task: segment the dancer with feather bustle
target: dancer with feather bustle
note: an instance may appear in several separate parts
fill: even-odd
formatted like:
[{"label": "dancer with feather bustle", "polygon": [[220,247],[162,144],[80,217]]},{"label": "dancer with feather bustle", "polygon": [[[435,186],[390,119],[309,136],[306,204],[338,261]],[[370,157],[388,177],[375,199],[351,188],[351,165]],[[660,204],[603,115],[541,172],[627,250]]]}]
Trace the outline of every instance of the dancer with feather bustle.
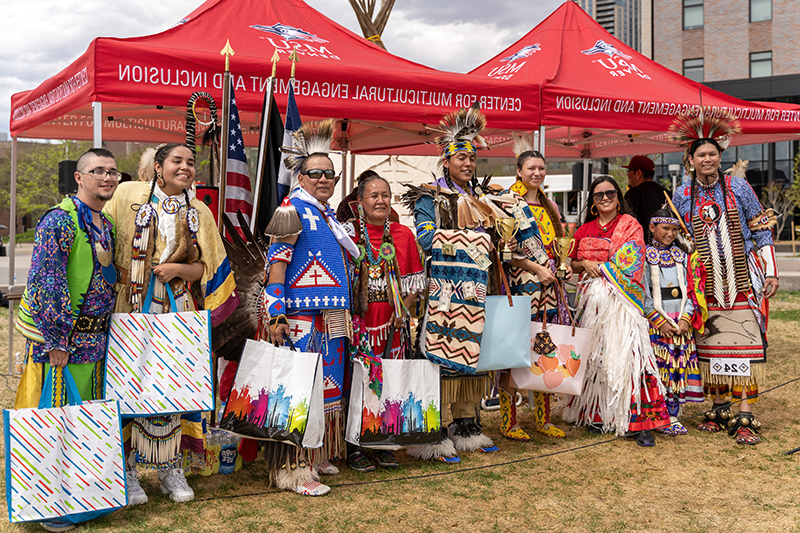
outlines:
[{"label": "dancer with feather bustle", "polygon": [[[476,360],[480,342],[475,343],[476,319],[483,326],[483,295],[487,294],[489,260],[487,253],[491,245],[485,228],[493,226],[495,213],[491,206],[480,201],[483,191],[474,175],[477,147],[488,147],[480,134],[486,123],[477,103],[470,107],[445,116],[435,130],[443,134],[435,140],[440,148],[443,175],[430,184],[419,187],[410,187],[404,198],[405,204],[414,212],[417,238],[429,261],[436,264],[438,255],[455,255],[464,247],[473,254],[468,263],[454,267],[459,271],[450,275],[432,275],[425,319],[420,326],[420,348],[427,358],[442,365],[442,412],[448,404],[453,420],[439,445],[410,447],[408,453],[414,457],[438,460],[449,463],[460,462],[456,451],[474,451],[493,452],[498,450],[490,438],[483,433],[480,421],[480,400],[491,392],[491,375],[487,372],[475,372],[475,368],[465,368],[463,362]],[[463,293],[467,286],[472,287],[470,296]],[[430,346],[435,343],[435,356]]]},{"label": "dancer with feather bustle", "polygon": [[[184,144],[167,144],[145,151],[139,164],[139,181],[122,183],[105,209],[117,221],[117,240],[115,264],[121,275],[115,287],[117,294],[115,313],[137,312],[154,313],[178,312],[195,310],[195,301],[211,312],[212,326],[220,323],[231,314],[238,304],[238,295],[223,244],[212,213],[203,202],[195,198],[192,188],[196,174],[193,152]],[[135,464],[158,469],[162,492],[175,501],[184,502],[195,498],[184,477],[181,450],[188,451],[191,466],[205,467],[205,433],[201,413],[133,419],[123,429],[128,472],[127,482],[130,505],[145,504],[148,499],[138,482],[135,472]],[[155,283],[153,301],[150,309],[142,309],[150,283]],[[175,297],[177,309],[170,309],[165,287],[168,283]]]},{"label": "dancer with feather bustle", "polygon": [[353,337],[350,310],[351,306],[348,256],[359,257],[358,248],[337,220],[329,202],[338,181],[329,154],[335,122],[330,119],[319,122],[308,122],[293,133],[294,147],[281,149],[289,154],[285,163],[299,183],[276,211],[266,229],[266,234],[273,238],[268,253],[268,282],[264,292],[267,307],[269,336],[273,342],[283,344],[287,335],[299,351],[321,352],[324,362],[325,432],[322,449],[308,450],[281,443],[267,442],[263,448],[271,482],[280,489],[294,491],[301,495],[316,496],[327,494],[331,488],[318,482],[318,474],[334,475],[340,472],[330,461],[343,458],[345,451],[343,398],[347,340]]},{"label": "dancer with feather bustle", "polygon": [[[678,187],[672,199],[693,237],[698,251],[707,271],[705,286],[708,314],[704,334],[696,336],[698,356],[706,397],[713,400],[713,408],[705,415],[707,420],[697,427],[703,431],[716,432],[727,429],[739,444],[757,444],[760,440],[758,433],[760,425],[752,413],[752,404],[758,400],[758,392],[765,379],[765,340],[767,320],[768,299],[776,294],[779,286],[771,227],[776,223],[774,213],[763,208],[751,186],[746,180],[720,172],[721,155],[733,134],[739,131],[738,120],[726,114],[710,114],[707,109],[701,109],[699,114],[679,117],[671,130],[678,141],[687,145],[684,160],[691,177],[691,183]],[[749,373],[739,376],[721,375],[715,372],[714,361],[719,358],[733,358],[749,364]],[[731,411],[731,398],[739,399],[739,414],[733,415]]]}]

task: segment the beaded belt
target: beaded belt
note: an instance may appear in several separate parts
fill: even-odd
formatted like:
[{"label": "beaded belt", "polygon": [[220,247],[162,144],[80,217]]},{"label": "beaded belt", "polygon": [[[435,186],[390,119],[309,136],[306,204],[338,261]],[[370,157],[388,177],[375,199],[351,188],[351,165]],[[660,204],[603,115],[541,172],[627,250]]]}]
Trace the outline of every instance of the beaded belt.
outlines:
[{"label": "beaded belt", "polygon": [[108,313],[103,315],[79,315],[75,321],[73,328],[73,333],[101,333],[107,331],[110,321],[111,314]]}]

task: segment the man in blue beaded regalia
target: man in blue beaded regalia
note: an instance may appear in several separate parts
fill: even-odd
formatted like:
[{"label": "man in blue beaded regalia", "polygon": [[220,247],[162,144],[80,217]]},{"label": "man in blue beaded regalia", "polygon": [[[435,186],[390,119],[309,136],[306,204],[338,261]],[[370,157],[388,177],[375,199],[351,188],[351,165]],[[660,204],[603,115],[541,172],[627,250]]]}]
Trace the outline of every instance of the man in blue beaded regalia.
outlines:
[{"label": "man in blue beaded regalia", "polygon": [[307,123],[293,134],[295,146],[290,149],[286,164],[293,172],[299,182],[275,213],[266,230],[272,241],[268,252],[269,274],[265,291],[269,317],[269,334],[273,342],[282,343],[287,335],[299,351],[321,353],[323,357],[325,428],[324,444],[320,450],[303,450],[284,444],[268,443],[265,452],[271,479],[280,489],[291,490],[303,495],[316,496],[326,494],[331,488],[318,482],[318,474],[335,475],[339,470],[329,462],[342,458],[345,452],[343,431],[345,426],[342,396],[347,359],[346,341],[353,336],[350,315],[350,285],[347,253],[355,257],[359,255],[357,247],[336,219],[334,211],[328,203],[337,183],[332,162],[328,156],[335,122],[330,120]]}]

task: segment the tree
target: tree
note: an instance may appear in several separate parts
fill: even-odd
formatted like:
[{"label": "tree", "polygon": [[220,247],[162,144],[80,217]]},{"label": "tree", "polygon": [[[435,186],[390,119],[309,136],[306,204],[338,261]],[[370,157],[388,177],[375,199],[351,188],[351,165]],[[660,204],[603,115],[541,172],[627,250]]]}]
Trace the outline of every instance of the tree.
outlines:
[{"label": "tree", "polygon": [[63,160],[75,160],[83,153],[91,147],[91,142],[65,141],[48,144],[42,143],[19,153],[17,169],[17,190],[16,201],[18,215],[30,214],[37,217],[54,205],[60,202],[62,198],[58,189],[58,163]]},{"label": "tree", "polygon": [[761,197],[762,203],[765,207],[773,209],[778,217],[776,227],[776,235],[779,239],[788,221],[788,215],[792,213],[797,204],[795,196],[797,191],[796,183],[791,186],[778,182],[772,182],[763,187]]}]

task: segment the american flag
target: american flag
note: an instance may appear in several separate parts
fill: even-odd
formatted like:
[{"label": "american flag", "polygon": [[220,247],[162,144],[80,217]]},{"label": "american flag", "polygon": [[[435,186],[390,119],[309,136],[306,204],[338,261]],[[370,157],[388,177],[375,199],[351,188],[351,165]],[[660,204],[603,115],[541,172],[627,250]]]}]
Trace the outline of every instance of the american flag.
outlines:
[{"label": "american flag", "polygon": [[227,151],[227,158],[224,214],[230,219],[237,228],[240,234],[244,237],[236,216],[237,210],[241,211],[248,224],[251,218],[253,202],[248,166],[244,148],[244,143],[237,105],[234,93],[233,80],[231,80],[230,97],[230,114],[229,135]]}]

